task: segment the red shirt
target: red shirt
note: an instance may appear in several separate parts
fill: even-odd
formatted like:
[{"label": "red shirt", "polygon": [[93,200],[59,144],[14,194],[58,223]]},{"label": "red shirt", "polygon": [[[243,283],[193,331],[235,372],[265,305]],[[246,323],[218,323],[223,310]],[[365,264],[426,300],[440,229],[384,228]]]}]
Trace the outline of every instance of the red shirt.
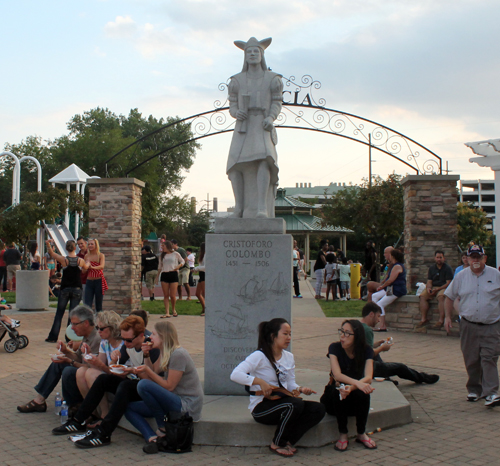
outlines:
[{"label": "red shirt", "polygon": [[6,267],[6,264],[3,258],[5,250],[4,248],[1,252],[0,250],[0,267]]}]

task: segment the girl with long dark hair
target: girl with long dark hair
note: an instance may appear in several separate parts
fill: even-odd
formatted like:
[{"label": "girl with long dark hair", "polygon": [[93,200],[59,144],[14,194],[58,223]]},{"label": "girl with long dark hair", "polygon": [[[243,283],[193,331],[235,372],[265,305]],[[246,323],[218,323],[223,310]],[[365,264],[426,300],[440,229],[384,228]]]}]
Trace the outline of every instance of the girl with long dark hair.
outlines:
[{"label": "girl with long dark hair", "polygon": [[250,398],[249,409],[257,422],[268,425],[277,425],[274,437],[270,446],[271,451],[281,456],[290,457],[294,455],[296,451],[295,444],[308,430],[319,423],[324,416],[325,410],[321,403],[303,400],[298,396],[302,394],[309,395],[316,392],[309,388],[299,386],[295,381],[295,364],[293,354],[285,350],[291,342],[291,327],[285,319],[275,318],[270,321],[259,323],[259,329],[258,350],[251,354],[232,371],[231,380],[237,383],[250,387]]},{"label": "girl with long dark hair", "polygon": [[328,352],[331,364],[332,386],[338,386],[338,391],[328,386],[320,400],[325,406],[327,413],[336,416],[340,437],[334,448],[338,451],[346,451],[348,447],[348,430],[347,426],[348,416],[356,416],[357,436],[356,442],[361,443],[366,449],[377,449],[375,442],[366,435],[365,431],[370,405],[370,394],[374,390],[371,385],[373,374],[373,349],[366,344],[365,334],[363,326],[358,320],[345,320],[339,330],[340,342],[331,343]]}]

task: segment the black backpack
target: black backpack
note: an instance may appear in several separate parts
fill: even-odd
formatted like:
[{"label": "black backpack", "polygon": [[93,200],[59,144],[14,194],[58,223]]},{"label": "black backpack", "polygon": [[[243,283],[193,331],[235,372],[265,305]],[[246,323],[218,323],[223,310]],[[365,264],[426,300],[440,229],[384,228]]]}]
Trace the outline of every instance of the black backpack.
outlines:
[{"label": "black backpack", "polygon": [[159,451],[170,453],[184,453],[192,451],[192,446],[194,433],[193,418],[187,413],[183,414],[170,412],[165,427],[165,436],[158,438],[157,442]]}]

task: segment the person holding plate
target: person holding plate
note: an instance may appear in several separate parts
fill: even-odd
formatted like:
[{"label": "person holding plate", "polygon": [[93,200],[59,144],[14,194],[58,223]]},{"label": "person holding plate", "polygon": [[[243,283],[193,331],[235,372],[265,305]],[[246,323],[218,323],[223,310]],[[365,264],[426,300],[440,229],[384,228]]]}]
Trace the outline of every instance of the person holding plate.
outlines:
[{"label": "person holding plate", "polygon": [[145,327],[143,319],[136,315],[132,315],[123,320],[120,326],[121,336],[124,343],[120,350],[113,351],[111,355],[110,374],[104,373],[97,377],[80,407],[73,418],[69,419],[66,423],[52,430],[53,435],[64,435],[88,431],[85,422],[99,405],[106,393],[114,393],[115,396],[108,413],[95,429],[87,432],[86,436],[75,442],[76,446],[82,448],[92,448],[111,444],[111,436],[130,403],[134,401],[140,401],[141,397],[137,390],[139,379],[134,373],[134,368],[139,366],[146,365],[152,369],[158,366],[159,350],[152,348],[146,354],[142,349],[151,347],[145,339]]}]

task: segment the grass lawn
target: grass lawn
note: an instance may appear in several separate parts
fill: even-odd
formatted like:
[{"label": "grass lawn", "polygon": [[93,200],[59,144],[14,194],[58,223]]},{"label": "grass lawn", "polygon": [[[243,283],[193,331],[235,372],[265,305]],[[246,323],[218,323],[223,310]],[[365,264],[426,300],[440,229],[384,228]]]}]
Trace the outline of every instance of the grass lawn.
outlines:
[{"label": "grass lawn", "polygon": [[[176,302],[176,312],[180,315],[201,315],[201,304],[198,303],[196,298],[192,299],[193,300],[189,301],[184,300]],[[153,301],[145,300],[141,302],[141,308],[151,314],[165,314],[165,309],[163,300],[157,300]],[[170,305],[170,314],[172,314],[172,310]]]},{"label": "grass lawn", "polygon": [[326,317],[346,317],[361,318],[361,311],[365,303],[366,302],[361,300],[339,301],[331,301],[331,300],[327,302],[323,299],[318,301]]}]

